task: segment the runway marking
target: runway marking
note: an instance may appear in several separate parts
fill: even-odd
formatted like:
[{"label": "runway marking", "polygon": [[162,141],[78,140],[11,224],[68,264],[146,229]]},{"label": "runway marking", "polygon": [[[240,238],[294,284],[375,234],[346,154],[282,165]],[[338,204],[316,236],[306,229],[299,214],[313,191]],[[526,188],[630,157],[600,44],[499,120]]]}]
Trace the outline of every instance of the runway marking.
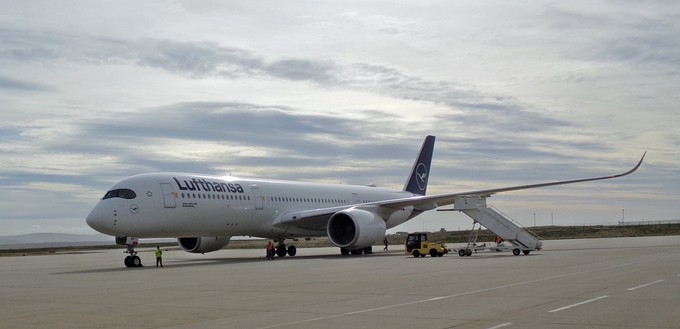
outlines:
[{"label": "runway marking", "polygon": [[606,295],[588,300],[570,305],[559,308],[553,310],[547,311],[550,313],[558,312],[578,306],[589,303],[599,300],[610,297],[611,296]]},{"label": "runway marking", "polygon": [[436,298],[431,298],[427,300],[429,301],[434,301],[443,299],[446,297],[434,297]]},{"label": "runway marking", "polygon": [[[481,289],[473,291],[465,292],[449,295],[436,297],[396,304],[344,313],[313,318],[268,326],[259,329],[267,329],[284,327],[317,321],[325,320],[354,315],[378,311],[429,302],[435,300],[439,300],[469,295],[496,290],[515,287],[540,282],[553,280],[557,279],[602,271],[609,271],[616,268],[625,267],[654,261],[657,259],[647,259],[642,261],[620,264],[591,270],[562,274],[550,277],[515,283]],[[610,296],[600,297],[605,298]]]},{"label": "runway marking", "polygon": [[493,327],[487,328],[490,329],[496,329],[508,326],[512,324],[513,323],[508,322],[508,323],[501,324]]},{"label": "runway marking", "polygon": [[626,289],[629,291],[633,291],[636,290],[640,288],[646,287],[651,285],[665,281],[664,279],[663,279],[655,281],[630,288]]}]

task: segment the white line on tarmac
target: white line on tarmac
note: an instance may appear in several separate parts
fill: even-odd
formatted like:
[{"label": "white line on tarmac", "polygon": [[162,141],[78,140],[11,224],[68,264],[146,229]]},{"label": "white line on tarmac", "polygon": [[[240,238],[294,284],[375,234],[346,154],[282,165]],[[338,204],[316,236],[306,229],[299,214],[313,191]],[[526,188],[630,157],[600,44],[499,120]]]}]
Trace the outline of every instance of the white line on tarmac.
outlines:
[{"label": "white line on tarmac", "polygon": [[553,310],[547,311],[550,313],[558,312],[578,306],[596,301],[602,299],[610,297],[608,295],[604,295],[599,297],[588,300],[570,305],[559,308]]},{"label": "white line on tarmac", "polygon": [[501,324],[493,327],[487,328],[490,329],[496,329],[508,326],[512,324],[513,323],[508,322],[508,323]]},{"label": "white line on tarmac", "polygon": [[338,314],[283,323],[259,328],[262,329],[279,328],[281,327],[294,326],[299,324],[336,318],[372,312],[394,308],[429,302],[435,300],[439,300],[469,295],[496,290],[526,285],[541,282],[564,278],[566,277],[575,276],[602,271],[610,271],[611,269],[632,266],[657,260],[655,259],[647,259],[642,261],[620,264],[591,270],[562,274],[550,277],[498,286],[481,289],[478,290],[443,296],[436,297],[425,299],[373,308]]},{"label": "white line on tarmac", "polygon": [[630,288],[626,289],[629,291],[632,291],[637,289],[645,287],[658,283],[665,281],[664,279],[663,279],[655,281]]},{"label": "white line on tarmac", "polygon": [[434,297],[436,298],[431,298],[427,300],[429,301],[433,301],[440,300],[445,298],[447,297]]}]

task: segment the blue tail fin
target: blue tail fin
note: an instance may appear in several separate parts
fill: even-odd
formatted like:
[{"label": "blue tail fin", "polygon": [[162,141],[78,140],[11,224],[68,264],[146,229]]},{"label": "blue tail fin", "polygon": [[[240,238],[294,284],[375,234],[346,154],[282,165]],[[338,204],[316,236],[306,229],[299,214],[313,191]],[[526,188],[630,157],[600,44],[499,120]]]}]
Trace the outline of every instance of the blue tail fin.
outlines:
[{"label": "blue tail fin", "polygon": [[411,173],[404,187],[404,190],[419,195],[425,195],[426,193],[428,183],[430,167],[432,158],[435,139],[435,136],[428,135],[423,144],[417,159],[414,163]]}]

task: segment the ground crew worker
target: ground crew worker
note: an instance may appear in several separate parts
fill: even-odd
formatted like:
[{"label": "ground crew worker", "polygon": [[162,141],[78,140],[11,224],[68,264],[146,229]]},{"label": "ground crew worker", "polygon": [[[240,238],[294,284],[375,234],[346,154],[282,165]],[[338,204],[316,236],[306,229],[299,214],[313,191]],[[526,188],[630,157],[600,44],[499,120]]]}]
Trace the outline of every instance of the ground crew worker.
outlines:
[{"label": "ground crew worker", "polygon": [[387,251],[388,249],[388,245],[389,243],[386,236],[385,237],[383,242],[384,244],[384,251]]},{"label": "ground crew worker", "polygon": [[158,267],[160,263],[160,268],[161,267],[163,267],[162,260],[162,252],[159,246],[158,245],[156,251],[155,249],[156,263],[156,267]]},{"label": "ground crew worker", "polygon": [[266,249],[266,254],[267,260],[273,260],[274,251],[274,247],[271,241],[269,241],[267,246]]}]

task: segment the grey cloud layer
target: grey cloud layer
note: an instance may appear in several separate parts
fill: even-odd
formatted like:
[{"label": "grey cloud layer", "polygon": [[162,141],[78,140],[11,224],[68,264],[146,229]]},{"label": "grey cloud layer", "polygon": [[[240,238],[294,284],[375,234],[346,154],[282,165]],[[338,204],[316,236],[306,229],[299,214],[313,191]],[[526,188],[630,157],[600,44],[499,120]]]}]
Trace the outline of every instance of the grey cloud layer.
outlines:
[{"label": "grey cloud layer", "polygon": [[42,92],[50,92],[58,90],[52,87],[47,86],[37,83],[23,81],[14,79],[7,77],[0,76],[0,92],[4,89],[9,90],[21,91]]},{"label": "grey cloud layer", "polygon": [[[0,30],[0,34],[22,33],[24,38],[14,38],[0,47],[0,56],[17,61],[54,60],[62,59],[91,64],[111,64],[124,63],[160,69],[187,77],[196,78],[208,77],[241,78],[257,76],[272,77],[295,81],[308,81],[329,88],[344,88],[369,91],[397,98],[442,104],[450,107],[475,113],[476,117],[488,122],[496,122],[500,125],[524,124],[521,130],[540,129],[545,126],[562,125],[566,124],[546,117],[534,112],[527,111],[513,99],[500,99],[495,95],[484,95],[466,88],[452,81],[429,81],[403,73],[394,68],[374,64],[356,63],[343,65],[324,60],[295,58],[281,59],[268,63],[258,56],[248,51],[225,47],[212,43],[183,42],[151,39],[129,41],[87,37],[77,37],[35,32]],[[31,56],[26,54],[42,54],[38,56]],[[463,116],[463,121],[470,116]]]},{"label": "grey cloud layer", "polygon": [[[452,81],[430,81],[409,75],[395,68],[377,64],[359,63],[340,64],[325,60],[290,58],[267,62],[262,57],[245,50],[225,47],[209,42],[184,42],[151,39],[125,40],[4,29],[0,34],[9,41],[0,46],[0,58],[16,61],[56,61],[65,60],[86,65],[132,65],[155,68],[190,78],[217,77],[232,79],[255,77],[271,77],[294,81],[306,81],[325,87],[367,91],[400,99],[440,104],[457,111],[434,118],[452,129],[474,126],[481,128],[479,137],[465,143],[476,143],[470,149],[481,149],[481,145],[494,145],[527,132],[545,131],[570,125],[530,110],[513,99],[481,94]],[[75,140],[63,139],[59,145],[46,144],[50,149],[96,155],[117,154],[141,167],[160,168],[167,170],[181,169],[187,163],[165,159],[157,160],[137,155],[129,150],[139,143],[146,143],[151,137],[201,141],[241,141],[249,145],[271,147],[293,153],[305,152],[306,162],[315,162],[321,166],[331,164],[327,161],[341,156],[390,158],[399,153],[401,142],[384,139],[366,143],[366,132],[375,131],[371,121],[389,121],[388,114],[364,111],[364,120],[344,119],[338,116],[294,114],[295,109],[229,102],[212,103],[195,101],[137,110],[134,114],[111,117],[106,121],[82,122]],[[347,140],[352,147],[331,145],[308,137],[316,134],[326,134]],[[250,159],[230,158],[231,163],[256,164]],[[212,170],[218,163],[198,165],[195,170]],[[298,166],[303,159],[291,158],[283,161]],[[375,154],[377,144],[387,155]],[[108,145],[106,154],[102,154],[101,143]],[[107,141],[125,141],[123,145]],[[414,136],[415,141],[423,136]]]}]

